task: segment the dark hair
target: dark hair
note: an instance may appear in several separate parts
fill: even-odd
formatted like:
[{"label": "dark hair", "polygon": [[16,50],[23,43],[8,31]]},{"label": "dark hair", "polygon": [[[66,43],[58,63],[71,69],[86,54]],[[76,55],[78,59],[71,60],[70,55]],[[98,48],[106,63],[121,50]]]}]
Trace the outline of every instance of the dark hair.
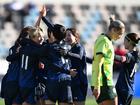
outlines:
[{"label": "dark hair", "polygon": [[19,37],[20,38],[24,38],[28,36],[29,30],[35,28],[31,26],[26,26],[28,27],[24,27],[21,31]]},{"label": "dark hair", "polygon": [[69,28],[65,31],[70,31],[73,35],[74,36],[76,37],[76,41],[79,42],[80,40],[80,35],[76,29],[77,28]]},{"label": "dark hair", "polygon": [[125,37],[128,41],[132,41],[131,42],[135,47],[137,43],[138,44],[140,39],[139,35],[136,33],[128,33]]},{"label": "dark hair", "polygon": [[28,27],[24,27],[21,31],[19,35],[19,36],[15,42],[15,44],[21,44],[19,43],[23,40],[22,39],[29,37],[28,32],[29,34],[29,30],[33,28],[32,26],[26,26]]},{"label": "dark hair", "polygon": [[53,26],[53,30],[49,28],[48,29],[48,37],[50,37],[50,33],[52,32],[54,37],[59,41],[63,40],[66,36],[66,30],[64,26],[59,24],[56,24]]},{"label": "dark hair", "polygon": [[51,32],[52,32],[50,28],[47,29],[48,37],[49,39],[50,37]]},{"label": "dark hair", "polygon": [[28,26],[26,27],[24,27],[21,31],[19,35],[19,36],[15,42],[15,44],[18,44],[23,45],[27,43],[25,41],[27,40],[24,40],[29,38],[29,32],[34,29],[38,28],[39,30],[43,32],[42,28],[38,27]]},{"label": "dark hair", "polygon": [[119,20],[116,20],[111,17],[110,18],[110,22],[109,29],[110,31],[113,27],[114,28],[118,30],[122,30],[120,29],[125,28],[125,26],[123,22]]}]

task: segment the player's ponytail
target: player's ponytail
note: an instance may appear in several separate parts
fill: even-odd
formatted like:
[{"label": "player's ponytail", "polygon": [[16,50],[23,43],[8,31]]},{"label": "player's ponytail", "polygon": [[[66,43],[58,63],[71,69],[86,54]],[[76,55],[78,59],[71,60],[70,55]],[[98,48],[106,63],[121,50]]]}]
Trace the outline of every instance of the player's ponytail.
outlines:
[{"label": "player's ponytail", "polygon": [[109,18],[110,21],[110,25],[114,20],[115,22],[115,15],[111,15]]},{"label": "player's ponytail", "polygon": [[115,29],[119,30],[121,29],[126,27],[125,26],[123,22],[119,20],[117,20],[115,19],[115,15],[111,15],[109,19],[110,19],[109,31],[110,30],[113,28],[117,28]]}]

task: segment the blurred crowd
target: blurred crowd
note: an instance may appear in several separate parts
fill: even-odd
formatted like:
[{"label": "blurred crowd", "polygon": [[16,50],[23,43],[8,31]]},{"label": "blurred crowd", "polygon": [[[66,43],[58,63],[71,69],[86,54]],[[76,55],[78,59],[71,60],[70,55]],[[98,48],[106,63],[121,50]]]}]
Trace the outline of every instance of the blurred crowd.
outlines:
[{"label": "blurred crowd", "polygon": [[[60,23],[67,27],[76,27],[79,31],[81,35],[82,42],[84,43],[88,53],[92,51],[92,45],[97,37],[97,33],[101,33],[105,31],[107,26],[108,26],[108,19],[110,14],[115,14],[116,18],[122,20],[126,25],[126,32],[139,32],[140,30],[140,6],[136,6],[116,5],[103,5],[99,4],[93,5],[95,4],[87,4],[81,4],[77,5],[65,4],[46,4],[46,8],[50,9],[49,10],[48,15],[49,20],[55,23]],[[34,24],[39,13],[39,5],[35,4],[32,2],[24,4],[21,2],[17,2],[16,1],[12,2],[3,4],[0,4],[0,57],[3,58],[7,55],[7,51],[11,46],[17,37],[20,30],[25,26],[30,25],[34,25]]]}]

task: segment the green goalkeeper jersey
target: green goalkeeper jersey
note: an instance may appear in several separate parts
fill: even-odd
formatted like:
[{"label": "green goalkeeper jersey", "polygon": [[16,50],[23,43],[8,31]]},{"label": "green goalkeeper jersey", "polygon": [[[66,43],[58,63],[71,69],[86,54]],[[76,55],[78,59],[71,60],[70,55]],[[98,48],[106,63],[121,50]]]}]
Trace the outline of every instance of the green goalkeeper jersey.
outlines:
[{"label": "green goalkeeper jersey", "polygon": [[[111,40],[105,35],[101,34],[97,39],[95,43],[94,50],[94,60],[92,66],[92,73],[91,86],[102,86],[106,85],[109,86],[113,86],[113,70],[114,54],[114,48]],[[97,68],[98,58],[97,59],[98,54],[102,54],[104,59],[103,62],[102,67],[101,65],[100,69]],[[98,74],[96,73],[100,73],[100,75],[99,79],[97,79],[98,77],[97,78]]]}]

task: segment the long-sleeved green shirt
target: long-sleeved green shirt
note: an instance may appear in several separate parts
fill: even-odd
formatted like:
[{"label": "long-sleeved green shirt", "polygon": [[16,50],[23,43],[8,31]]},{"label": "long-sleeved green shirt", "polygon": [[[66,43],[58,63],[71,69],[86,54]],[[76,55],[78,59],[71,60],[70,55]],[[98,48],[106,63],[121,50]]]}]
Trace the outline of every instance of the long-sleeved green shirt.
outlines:
[{"label": "long-sleeved green shirt", "polygon": [[[105,85],[109,86],[113,86],[113,70],[114,54],[114,50],[112,42],[106,35],[100,35],[97,39],[95,43],[94,50],[94,60],[92,66],[92,73],[91,86],[98,87]],[[105,82],[107,84],[104,84]],[[104,80],[104,83],[103,82]]]}]

